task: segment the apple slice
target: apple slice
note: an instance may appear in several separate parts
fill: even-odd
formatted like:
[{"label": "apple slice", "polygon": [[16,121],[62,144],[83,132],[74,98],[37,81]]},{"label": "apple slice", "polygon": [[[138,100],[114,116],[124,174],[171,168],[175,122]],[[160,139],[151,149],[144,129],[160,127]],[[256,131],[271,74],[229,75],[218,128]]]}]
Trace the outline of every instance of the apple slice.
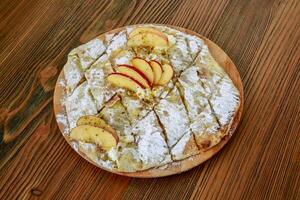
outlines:
[{"label": "apple slice", "polygon": [[154,75],[153,71],[149,63],[145,60],[141,58],[135,57],[137,58],[132,59],[132,61],[131,61],[134,68],[138,69],[141,73],[142,72],[149,81],[151,86],[153,85]]},{"label": "apple slice", "polygon": [[146,88],[150,88],[150,84],[148,80],[142,72],[141,72],[136,68],[132,66],[128,65],[119,65],[117,68],[117,72],[121,73],[133,78],[134,79],[144,86]]},{"label": "apple slice", "polygon": [[158,34],[149,32],[144,32],[146,33],[141,33],[134,36],[128,39],[127,45],[132,47],[141,46],[158,47],[168,47],[168,40]]},{"label": "apple slice", "polygon": [[117,135],[116,131],[102,119],[99,117],[92,115],[81,116],[77,121],[77,126],[86,125],[88,125],[101,128],[111,133],[116,139],[118,138]]},{"label": "apple slice", "polygon": [[161,78],[158,83],[159,85],[163,85],[169,82],[173,76],[173,72],[174,74],[172,66],[168,64],[163,64],[162,67],[163,72]]},{"label": "apple slice", "polygon": [[162,68],[160,63],[156,61],[152,60],[149,63],[152,68],[154,75],[154,79],[153,83],[155,84],[159,84],[158,83],[161,78],[162,74]]},{"label": "apple slice", "polygon": [[153,33],[158,35],[162,37],[166,40],[168,41],[168,37],[162,32],[154,28],[148,27],[137,27],[139,28],[135,28],[129,35],[129,38],[133,37],[139,34],[146,33]]},{"label": "apple slice", "polygon": [[100,147],[104,150],[108,151],[112,148],[117,146],[117,139],[109,132],[101,128],[88,125],[83,125],[73,128],[70,134],[70,138],[74,140],[89,143],[93,143]]},{"label": "apple slice", "polygon": [[124,74],[120,73],[113,73],[109,75],[108,74],[107,81],[114,85],[118,87],[122,87],[130,90],[136,92],[140,89],[144,89],[144,86],[134,79]]}]

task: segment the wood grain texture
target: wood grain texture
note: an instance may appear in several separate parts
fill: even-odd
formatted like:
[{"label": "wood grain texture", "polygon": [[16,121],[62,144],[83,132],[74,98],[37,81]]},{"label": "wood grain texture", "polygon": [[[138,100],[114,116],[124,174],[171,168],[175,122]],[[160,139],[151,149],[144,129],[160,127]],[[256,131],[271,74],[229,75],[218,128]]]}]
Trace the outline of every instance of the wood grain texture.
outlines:
[{"label": "wood grain texture", "polygon": [[[69,0],[63,1],[47,0],[1,0],[0,5],[0,157],[0,199],[131,199],[298,199],[300,195],[300,54],[300,2],[296,0],[241,0],[173,1],[169,0],[139,1],[123,0],[115,1]],[[52,99],[55,82],[70,50],[93,37],[113,28],[136,23],[163,23],[180,26],[196,31],[217,43],[233,60],[241,74],[245,90],[244,116],[235,134],[225,148],[212,159],[188,172],[170,177],[155,179],[133,179],[111,174],[94,167],[74,153],[59,133],[53,114]]]}]

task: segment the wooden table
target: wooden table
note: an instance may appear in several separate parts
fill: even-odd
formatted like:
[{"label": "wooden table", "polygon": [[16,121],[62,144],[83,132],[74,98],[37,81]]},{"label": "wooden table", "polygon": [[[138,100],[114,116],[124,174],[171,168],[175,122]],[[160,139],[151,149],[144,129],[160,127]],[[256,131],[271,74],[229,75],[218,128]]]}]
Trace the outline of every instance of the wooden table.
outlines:
[{"label": "wooden table", "polygon": [[[260,0],[182,1],[161,0],[153,1],[91,1],[79,0],[75,1],[27,0],[1,0],[0,5],[0,153],[0,199],[51,199],[170,199],[295,199],[300,198],[300,6],[299,0]],[[56,79],[66,60],[66,55],[71,49],[101,33],[122,26],[137,23],[162,23],[180,26],[193,30],[211,39],[224,49],[237,65],[244,83],[245,95],[244,116],[234,136],[224,149],[209,161],[183,174],[157,179],[136,179],[115,175],[96,168],[77,155],[67,144],[58,129],[53,113],[53,91]]]}]

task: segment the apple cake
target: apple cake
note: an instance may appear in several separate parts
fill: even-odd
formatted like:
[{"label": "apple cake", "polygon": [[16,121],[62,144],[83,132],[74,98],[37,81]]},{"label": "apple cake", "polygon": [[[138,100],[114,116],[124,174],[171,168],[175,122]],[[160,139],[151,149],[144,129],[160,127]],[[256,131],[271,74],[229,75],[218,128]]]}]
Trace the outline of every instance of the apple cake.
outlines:
[{"label": "apple cake", "polygon": [[159,167],[203,153],[215,146],[227,135],[240,104],[240,96],[239,92],[228,75],[212,56],[204,40],[196,36],[188,34],[166,26],[156,25],[135,25],[123,29],[116,33],[108,33],[76,48],[69,53],[67,61],[63,69],[64,75],[63,85],[65,93],[62,103],[65,108],[66,115],[64,135],[69,138],[74,149],[83,154],[99,166],[103,168],[118,172],[135,172]]}]

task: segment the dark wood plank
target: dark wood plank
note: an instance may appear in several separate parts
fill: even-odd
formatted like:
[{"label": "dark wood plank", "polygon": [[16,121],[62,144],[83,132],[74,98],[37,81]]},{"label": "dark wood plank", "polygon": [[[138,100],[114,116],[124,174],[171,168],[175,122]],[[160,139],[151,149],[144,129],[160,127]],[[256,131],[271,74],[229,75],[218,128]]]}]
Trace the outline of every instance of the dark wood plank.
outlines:
[{"label": "dark wood plank", "polygon": [[[164,0],[142,1],[127,0],[101,1],[72,1],[2,0],[0,4],[0,165],[0,199],[122,199],[297,199],[300,195],[300,46],[300,3],[296,0],[271,1],[263,0],[179,1]],[[58,74],[66,60],[67,53],[82,42],[86,42],[95,36],[113,28],[135,23],[164,23],[181,26],[198,32],[210,38],[223,48],[236,64],[242,76],[245,88],[245,110],[241,125],[228,145],[212,159],[200,166],[183,174],[159,179],[132,179],[107,173],[89,164],[72,151],[59,132],[53,115],[52,98],[54,86]]]}]

